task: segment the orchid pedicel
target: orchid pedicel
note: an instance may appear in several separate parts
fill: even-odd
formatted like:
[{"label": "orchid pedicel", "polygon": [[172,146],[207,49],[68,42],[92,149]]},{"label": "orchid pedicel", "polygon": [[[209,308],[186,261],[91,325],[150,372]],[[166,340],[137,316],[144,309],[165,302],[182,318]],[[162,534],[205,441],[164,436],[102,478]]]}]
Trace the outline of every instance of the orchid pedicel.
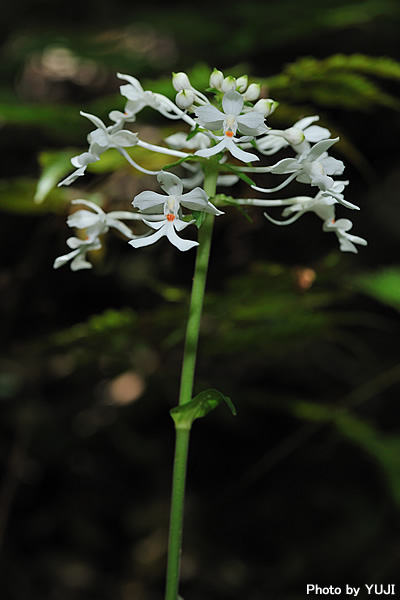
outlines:
[{"label": "orchid pedicel", "polygon": [[[124,237],[133,252],[155,243],[170,243],[182,252],[196,248],[196,261],[186,335],[178,406],[171,411],[176,431],[176,446],[173,479],[167,573],[166,600],[178,600],[186,468],[190,430],[194,420],[204,416],[218,405],[225,402],[235,415],[235,410],[229,398],[213,388],[192,397],[197,348],[214,218],[223,218],[224,212],[221,208],[229,205],[261,207],[267,221],[277,225],[289,225],[308,212],[313,212],[322,222],[322,231],[336,235],[341,251],[358,253],[357,245],[366,246],[366,239],[349,233],[354,223],[345,217],[336,218],[336,209],[359,210],[358,206],[345,199],[344,191],[349,182],[342,177],[346,165],[328,153],[340,139],[331,137],[329,130],[317,124],[320,117],[313,115],[304,117],[285,130],[272,129],[266,121],[279,105],[272,99],[262,97],[262,86],[256,82],[249,83],[247,74],[236,78],[214,69],[210,75],[209,88],[203,92],[193,87],[187,73],[173,73],[172,84],[176,93],[175,102],[161,94],[144,89],[138,80],[130,75],[118,74],[123,83],[119,90],[126,101],[124,111],[112,110],[108,115],[113,124],[107,125],[95,115],[80,113],[95,127],[87,137],[88,149],[70,160],[75,170],[58,185],[69,185],[84,175],[88,166],[97,161],[110,148],[116,149],[135,170],[155,177],[159,191],[142,191],[132,200],[133,210],[104,212],[96,203],[84,199],[72,201],[80,208],[68,217],[67,226],[85,231],[86,237],[69,237],[66,244],[71,251],[55,260],[54,269],[69,263],[73,271],[92,268],[87,253],[101,248],[101,238],[112,228]],[[179,124],[175,133],[165,138],[165,145],[155,145],[140,139],[134,128],[137,114],[146,106],[158,111],[162,116]],[[149,170],[135,161],[135,147],[171,157],[171,164],[158,171]],[[216,192],[217,187],[234,186],[240,179],[249,185],[246,197],[237,198]],[[309,188],[305,194],[284,198],[272,196],[288,187],[294,181]],[[289,156],[265,165],[269,157],[281,151],[288,152]],[[185,238],[188,228],[198,229],[198,240]],[[282,208],[281,219],[272,218],[268,209]],[[269,186],[274,175],[277,179],[276,185]],[[140,228],[136,229],[136,221],[140,221]]]}]

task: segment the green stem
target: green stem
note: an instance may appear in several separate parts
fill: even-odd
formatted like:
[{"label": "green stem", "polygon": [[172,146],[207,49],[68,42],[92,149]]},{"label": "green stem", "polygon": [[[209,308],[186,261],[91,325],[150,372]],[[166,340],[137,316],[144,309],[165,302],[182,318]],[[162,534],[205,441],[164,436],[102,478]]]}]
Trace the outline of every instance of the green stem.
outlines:
[{"label": "green stem", "polygon": [[[197,351],[210,251],[214,216],[207,214],[204,222],[199,230],[199,244],[197,251],[189,313],[186,332],[179,400],[179,406],[191,401],[192,397]],[[180,428],[176,427],[176,436],[171,505],[166,590],[165,600],[178,600],[178,595],[182,538],[185,489],[190,432],[190,428]],[[205,167],[205,176],[204,189],[210,198],[215,196],[218,164],[210,159]]]}]

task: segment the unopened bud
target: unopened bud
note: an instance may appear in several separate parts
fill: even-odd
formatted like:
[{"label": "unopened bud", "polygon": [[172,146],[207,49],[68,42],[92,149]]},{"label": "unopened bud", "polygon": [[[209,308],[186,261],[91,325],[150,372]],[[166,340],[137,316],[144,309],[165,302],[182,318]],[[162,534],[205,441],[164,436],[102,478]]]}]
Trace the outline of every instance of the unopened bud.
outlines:
[{"label": "unopened bud", "polygon": [[302,130],[296,127],[292,127],[285,130],[283,136],[284,138],[289,144],[294,146],[299,144],[303,142],[305,138],[305,136]]},{"label": "unopened bud", "polygon": [[225,93],[232,91],[236,91],[236,79],[232,76],[227,76],[229,77],[225,77],[221,85],[221,90]]},{"label": "unopened bud", "polygon": [[192,85],[191,87],[190,81],[186,73],[182,72],[178,72],[180,73],[173,73],[172,76],[172,83],[175,90],[179,92],[180,90],[191,89]]},{"label": "unopened bud", "polygon": [[221,90],[222,82],[223,84],[224,78],[223,73],[215,68],[214,69],[212,73],[211,72],[209,83],[211,85],[209,86],[218,90]]},{"label": "unopened bud", "polygon": [[244,76],[239,77],[236,82],[238,92],[243,93],[246,89],[248,85],[248,76],[246,75],[242,75]]},{"label": "unopened bud", "polygon": [[175,99],[177,106],[183,110],[189,109],[193,104],[195,99],[195,94],[192,90],[188,89],[181,89],[176,95],[176,99]]},{"label": "unopened bud", "polygon": [[265,98],[258,100],[254,105],[253,110],[254,110],[261,113],[264,117],[268,117],[269,115],[273,113],[279,104],[279,103],[271,99],[263,99]]},{"label": "unopened bud", "polygon": [[255,83],[251,83],[253,84],[250,84],[243,96],[244,100],[247,101],[253,101],[258,99],[260,94],[261,88],[260,84]]}]

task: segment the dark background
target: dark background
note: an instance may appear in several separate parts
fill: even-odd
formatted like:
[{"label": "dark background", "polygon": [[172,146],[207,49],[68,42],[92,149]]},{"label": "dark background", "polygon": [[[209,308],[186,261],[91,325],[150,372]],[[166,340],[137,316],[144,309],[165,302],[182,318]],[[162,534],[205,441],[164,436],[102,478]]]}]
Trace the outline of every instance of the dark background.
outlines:
[{"label": "dark background", "polygon": [[[306,597],[306,583],[325,585],[399,584],[400,433],[398,400],[400,376],[399,157],[400,7],[396,1],[304,1],[174,4],[112,2],[44,2],[20,0],[8,4],[2,12],[0,56],[0,297],[2,330],[0,364],[0,457],[2,469],[0,488],[1,599],[8,600],[159,600],[163,595],[174,432],[168,412],[176,403],[187,305],[195,253],[180,253],[165,241],[137,252],[112,233],[105,239],[105,250],[93,256],[93,271],[52,270],[54,258],[66,252],[68,201],[79,197],[99,199],[106,209],[129,208],[133,196],[155,182],[119,165],[114,155],[69,188],[55,189],[70,157],[84,150],[88,125],[79,115],[79,109],[106,118],[110,109],[123,107],[115,72],[134,74],[149,88],[172,95],[170,71],[188,71],[194,84],[206,86],[209,71],[215,66],[236,77],[246,71],[254,80],[263,79],[265,93],[282,103],[269,122],[272,127],[287,127],[303,115],[321,114],[321,124],[342,137],[333,154],[346,162],[347,199],[361,207],[360,213],[337,212],[354,220],[354,233],[369,239],[358,255],[340,254],[334,236],[322,233],[320,220],[310,213],[288,228],[273,227],[258,210],[248,210],[252,223],[232,207],[216,223],[197,370],[196,391],[213,386],[232,398],[239,415],[234,419],[224,407],[194,424],[190,455],[181,593],[185,600],[298,600]],[[158,114],[146,109],[137,121],[144,138],[159,142],[173,130]],[[43,173],[47,174],[48,193],[39,194]],[[239,197],[247,192],[241,183],[232,190]],[[138,162],[154,168],[145,152]]]}]

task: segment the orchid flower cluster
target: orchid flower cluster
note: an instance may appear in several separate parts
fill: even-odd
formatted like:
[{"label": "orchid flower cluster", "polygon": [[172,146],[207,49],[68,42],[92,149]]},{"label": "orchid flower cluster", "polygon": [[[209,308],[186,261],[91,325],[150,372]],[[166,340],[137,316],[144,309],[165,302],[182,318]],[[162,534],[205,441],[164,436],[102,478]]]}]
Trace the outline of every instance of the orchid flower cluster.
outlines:
[{"label": "orchid flower cluster", "polygon": [[[316,124],[320,117],[310,116],[301,119],[286,130],[271,129],[265,121],[276,109],[279,103],[261,96],[262,89],[259,83],[249,83],[246,75],[236,79],[215,69],[210,76],[207,95],[193,87],[185,72],[173,74],[172,83],[176,93],[175,102],[161,94],[144,90],[137,78],[121,74],[116,75],[124,82],[119,89],[126,101],[124,111],[114,110],[109,113],[110,126],[94,115],[81,112],[96,128],[87,136],[89,146],[87,151],[70,159],[76,170],[58,185],[69,185],[85,174],[87,166],[101,159],[101,154],[114,147],[137,171],[156,177],[163,194],[144,190],[132,200],[134,211],[113,211],[106,214],[96,203],[86,200],[76,200],[72,203],[85,206],[68,216],[67,226],[86,231],[86,237],[69,237],[67,244],[71,251],[55,260],[54,267],[59,267],[69,262],[72,270],[92,268],[86,253],[101,248],[101,237],[113,228],[125,237],[133,248],[148,246],[165,237],[182,252],[199,245],[196,241],[185,239],[178,234],[194,223],[200,227],[206,213],[216,216],[225,214],[216,207],[232,203],[240,206],[283,207],[282,220],[276,220],[264,211],[265,218],[278,225],[289,225],[309,211],[321,218],[323,231],[336,233],[341,251],[357,252],[356,244],[367,245],[366,239],[350,234],[352,223],[348,218],[335,218],[337,204],[352,210],[358,210],[357,206],[344,199],[344,191],[349,181],[332,177],[342,175],[345,167],[342,161],[328,155],[328,151],[340,138],[332,138],[329,130]],[[131,128],[139,111],[149,106],[168,119],[183,122],[184,128],[166,138],[163,146],[151,144],[141,139]],[[203,188],[204,171],[209,160],[218,166],[217,186],[234,186],[240,179],[247,182],[258,197],[233,198],[220,193],[211,199]],[[137,147],[173,157],[175,162],[159,171],[151,171],[138,164],[133,157]],[[315,194],[272,199],[269,195],[285,188],[294,180],[315,189]],[[251,164],[286,149],[292,154],[271,165],[255,166]],[[271,175],[286,176],[278,185],[268,188],[258,184],[249,176],[257,178]],[[124,221],[139,221],[147,227],[145,233],[136,234]],[[180,177],[170,170],[179,170]]]}]

